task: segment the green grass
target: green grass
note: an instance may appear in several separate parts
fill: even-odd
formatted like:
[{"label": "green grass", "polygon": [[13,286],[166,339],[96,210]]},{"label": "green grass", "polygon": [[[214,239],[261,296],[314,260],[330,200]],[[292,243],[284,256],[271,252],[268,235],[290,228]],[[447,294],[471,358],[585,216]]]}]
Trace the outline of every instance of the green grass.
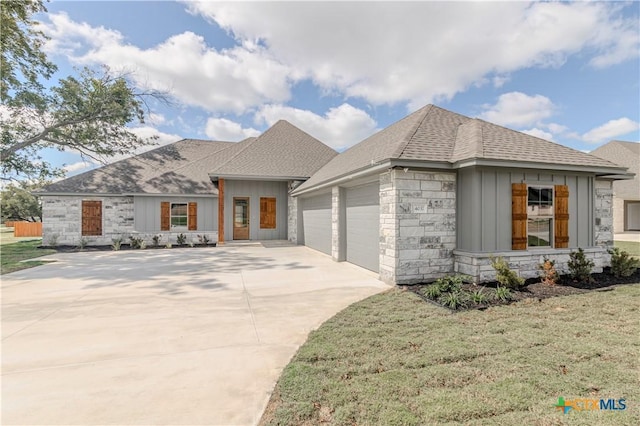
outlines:
[{"label": "green grass", "polygon": [[3,225],[0,228],[0,245],[12,244],[16,242],[25,241],[33,241],[35,240],[40,241],[43,239],[40,237],[13,237],[14,229],[12,228],[8,228]]},{"label": "green grass", "polygon": [[619,247],[620,249],[628,252],[632,256],[640,258],[640,244],[639,242],[627,241],[615,241],[614,243],[615,247]]},{"label": "green grass", "polygon": [[[525,302],[478,311],[469,311],[453,314],[424,302],[411,292],[394,289],[355,304],[338,314],[312,333],[283,372],[261,423],[286,425],[315,424],[346,425],[411,425],[461,423],[474,425],[495,424],[588,424],[611,425],[640,424],[640,387],[637,380],[640,367],[640,284],[618,287],[614,290]],[[566,398],[626,398],[627,411],[575,412],[565,415],[554,408],[559,396]]]},{"label": "green grass", "polygon": [[47,262],[37,260],[28,262],[22,262],[22,261],[50,254],[55,253],[55,250],[47,249],[38,249],[37,247],[41,244],[41,240],[32,240],[30,241],[22,241],[9,244],[4,244],[0,246],[0,274],[4,274],[41,265]]}]

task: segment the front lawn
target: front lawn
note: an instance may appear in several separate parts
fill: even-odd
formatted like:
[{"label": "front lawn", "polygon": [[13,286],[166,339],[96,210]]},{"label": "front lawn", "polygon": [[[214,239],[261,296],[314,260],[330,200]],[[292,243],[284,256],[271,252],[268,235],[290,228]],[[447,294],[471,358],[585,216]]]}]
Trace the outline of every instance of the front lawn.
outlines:
[{"label": "front lawn", "polygon": [[[452,314],[444,309],[425,303],[413,292],[394,289],[350,306],[314,331],[283,372],[260,424],[413,425],[450,423],[481,424],[590,424],[609,425],[640,424],[638,373],[640,369],[640,283],[616,287],[612,290],[538,300],[528,299],[515,304]],[[573,411],[566,415],[554,407],[559,398],[626,399],[628,408],[623,411]]]},{"label": "front lawn", "polygon": [[626,251],[631,255],[635,257],[640,258],[640,242],[626,241],[614,241],[614,247],[618,247],[622,250]]},{"label": "front lawn", "polygon": [[40,249],[37,247],[41,245],[41,240],[33,240],[31,241],[24,241],[1,245],[0,250],[0,274],[4,274],[44,264],[46,262],[38,260],[26,262],[22,261],[54,253],[57,251],[50,249]]}]

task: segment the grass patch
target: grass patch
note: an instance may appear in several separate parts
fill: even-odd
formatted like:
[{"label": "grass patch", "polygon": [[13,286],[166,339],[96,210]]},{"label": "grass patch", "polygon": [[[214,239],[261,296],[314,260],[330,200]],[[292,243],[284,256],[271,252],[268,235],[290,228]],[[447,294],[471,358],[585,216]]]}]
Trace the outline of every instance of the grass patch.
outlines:
[{"label": "grass patch", "polygon": [[[322,423],[336,425],[396,424],[409,425],[452,423],[479,424],[588,424],[615,425],[640,423],[640,389],[637,385],[637,373],[640,369],[640,321],[640,284],[617,287],[613,290],[541,300],[530,299],[512,305],[493,307],[485,311],[465,311],[454,315],[422,301],[413,292],[394,289],[353,305],[338,314],[312,333],[283,372],[261,424],[309,425]],[[626,411],[575,412],[565,415],[554,408],[559,396],[567,398],[626,398],[628,407]]]},{"label": "grass patch", "polygon": [[640,258],[640,242],[626,241],[614,241],[614,246],[619,248],[622,250],[626,251],[631,255],[635,257]]},{"label": "grass patch", "polygon": [[41,265],[48,262],[42,261],[38,261],[22,262],[22,261],[39,257],[57,252],[51,249],[38,249],[41,243],[40,239],[39,240],[24,241],[3,245],[0,250],[0,274],[4,274]]}]

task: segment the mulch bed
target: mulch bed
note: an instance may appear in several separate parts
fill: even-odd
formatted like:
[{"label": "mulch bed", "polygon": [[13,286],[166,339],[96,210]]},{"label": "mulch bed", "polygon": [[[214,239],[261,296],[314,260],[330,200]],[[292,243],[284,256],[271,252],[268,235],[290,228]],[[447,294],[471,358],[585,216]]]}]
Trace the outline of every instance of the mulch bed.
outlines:
[{"label": "mulch bed", "polygon": [[[604,273],[591,274],[592,282],[580,282],[572,280],[569,276],[561,276],[557,284],[553,286],[542,284],[539,278],[532,278],[527,280],[524,287],[520,290],[511,290],[512,300],[508,301],[492,300],[477,305],[471,304],[453,310],[424,295],[423,290],[432,283],[424,283],[402,286],[404,288],[415,293],[424,301],[458,312],[473,309],[478,309],[482,310],[492,306],[498,306],[528,299],[541,300],[552,297],[580,294],[595,291],[609,291],[614,286],[640,283],[640,268],[635,273],[628,277],[614,277],[610,272],[610,268],[604,268]],[[484,287],[488,294],[498,287],[498,282],[488,282],[480,285],[468,284],[463,284],[462,290],[472,292]]]},{"label": "mulch bed", "polygon": [[[114,251],[112,247],[108,245],[96,246],[86,246],[82,249],[77,246],[65,245],[59,245],[54,247],[40,246],[37,248],[46,249],[53,249],[60,253],[90,252]],[[192,247],[188,245],[181,245],[173,244],[171,248],[167,248],[164,244],[157,246],[150,245],[145,247],[144,249],[134,248],[127,244],[122,244],[119,250],[121,251],[138,250],[175,249],[197,248],[212,247],[216,247],[216,243],[211,243],[206,245],[200,244],[196,244]]]}]

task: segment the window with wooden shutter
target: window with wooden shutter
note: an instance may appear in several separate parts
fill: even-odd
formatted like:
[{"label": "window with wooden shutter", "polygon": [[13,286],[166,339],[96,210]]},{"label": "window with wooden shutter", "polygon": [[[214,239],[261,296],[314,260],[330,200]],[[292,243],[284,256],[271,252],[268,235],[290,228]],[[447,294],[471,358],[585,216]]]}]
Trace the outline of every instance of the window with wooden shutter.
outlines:
[{"label": "window with wooden shutter", "polygon": [[568,248],[569,244],[569,190],[567,185],[557,185],[554,187],[555,197],[554,201],[555,205],[555,221],[554,238],[555,248]]},{"label": "window with wooden shutter", "polygon": [[527,250],[527,245],[527,185],[524,183],[512,183],[512,250]]},{"label": "window with wooden shutter", "polygon": [[168,202],[161,202],[161,210],[160,227],[162,231],[169,231],[170,229],[170,203]]},{"label": "window with wooden shutter", "polygon": [[276,229],[276,198],[270,197],[260,197],[260,229]]},{"label": "window with wooden shutter", "polygon": [[197,230],[197,203],[195,202],[192,202],[188,203],[188,230],[192,231],[193,230]]},{"label": "window with wooden shutter", "polygon": [[82,200],[82,236],[102,236],[102,201],[86,200]]}]

